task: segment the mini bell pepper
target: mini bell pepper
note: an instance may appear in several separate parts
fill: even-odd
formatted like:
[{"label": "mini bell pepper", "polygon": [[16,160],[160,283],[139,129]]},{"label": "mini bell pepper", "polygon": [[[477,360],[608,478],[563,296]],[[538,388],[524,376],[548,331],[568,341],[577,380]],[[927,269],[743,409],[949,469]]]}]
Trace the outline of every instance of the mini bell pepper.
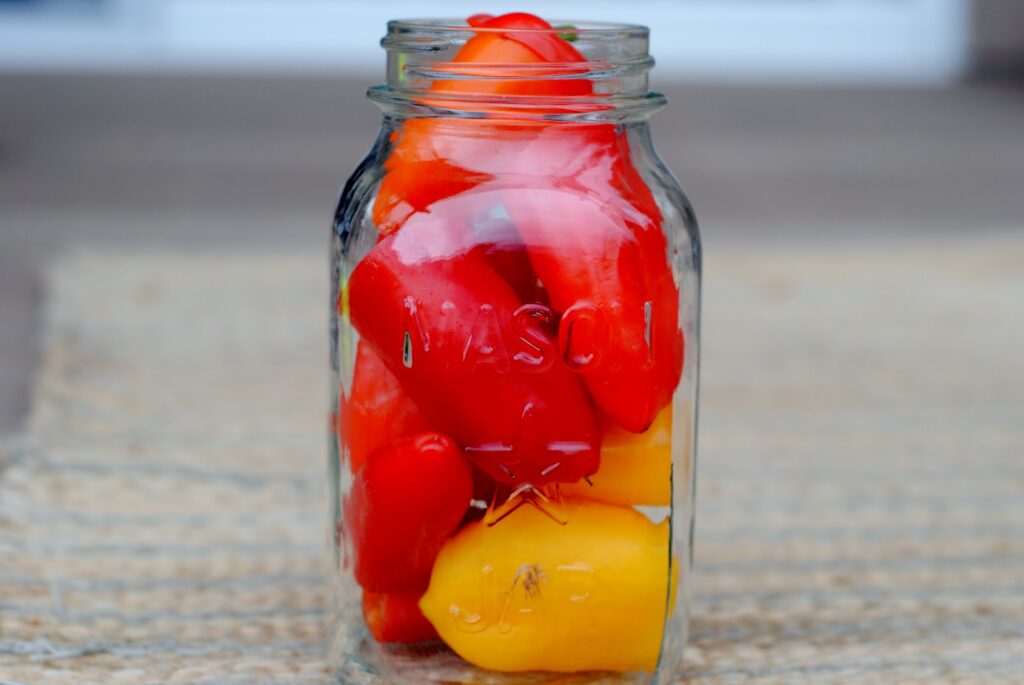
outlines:
[{"label": "mini bell pepper", "polygon": [[[527,79],[531,72],[549,76],[581,71],[583,67],[572,67],[567,65],[585,62],[585,58],[566,41],[556,34],[536,30],[552,28],[549,24],[538,17],[524,13],[513,13],[502,16],[475,15],[467,20],[470,25],[484,30],[468,40],[453,60],[452,69],[464,75],[470,64],[492,65],[483,67],[487,79],[440,79],[430,89],[432,93],[572,96],[592,94],[592,85],[585,79]],[[493,140],[500,140],[502,134],[492,129],[492,122],[471,118],[455,122],[435,118],[408,119],[391,138],[392,147],[384,166],[386,173],[381,183],[372,211],[372,218],[379,231],[385,234],[396,229],[410,213],[427,209],[434,201],[465,191],[486,180],[487,176],[473,170],[473,165],[461,165],[436,149],[434,143],[446,135],[437,128],[461,132],[469,137],[462,144],[489,157],[494,153]],[[509,79],[495,79],[494,65],[501,65]],[[538,72],[538,65],[546,62],[560,65]],[[527,65],[526,71],[507,66],[517,64]]]},{"label": "mini bell pepper", "polygon": [[667,521],[656,524],[635,510],[581,499],[567,500],[568,522],[562,526],[534,507],[521,507],[492,528],[481,522],[470,524],[448,541],[438,555],[429,586],[419,605],[445,642],[460,656],[479,667],[499,671],[652,671],[657,663],[667,607],[673,604],[678,566],[669,563],[669,527]]},{"label": "mini bell pepper", "polygon": [[[465,43],[452,61],[451,69],[461,75],[473,76],[473,68],[465,65],[480,64],[480,79],[468,78],[435,81],[431,89],[432,93],[449,93],[552,96],[590,95],[593,91],[591,84],[587,79],[570,79],[565,76],[584,73],[586,59],[568,42],[556,33],[548,22],[528,13],[517,12],[489,18],[475,15],[470,23],[474,28],[483,29]],[[520,69],[509,65],[524,65]]]},{"label": "mini bell pepper", "polygon": [[668,404],[681,374],[685,345],[679,323],[679,295],[668,259],[668,247],[655,200],[629,160],[627,137],[604,125],[570,127],[553,126],[540,133],[522,152],[523,159],[564,160],[559,171],[505,182],[503,204],[530,252],[531,262],[555,308],[562,316],[560,339],[566,360],[580,371],[597,405],[623,427],[635,433],[645,431],[659,411]]},{"label": "mini bell pepper", "polygon": [[360,340],[357,349],[352,382],[348,398],[343,392],[340,400],[339,423],[339,442],[347,446],[349,451],[348,465],[353,473],[361,467],[369,455],[378,449],[401,438],[430,429],[429,422],[370,346]]},{"label": "mini bell pepper", "polygon": [[472,496],[473,483],[470,468],[458,446],[447,436],[434,432],[425,432],[406,438],[374,452],[354,475],[352,486],[344,498],[345,532],[352,545],[355,578],[364,589],[373,592],[417,592],[425,588],[437,553],[448,536],[456,529],[466,512]]},{"label": "mini bell pepper", "polygon": [[466,226],[457,202],[448,213],[443,206],[409,218],[399,231],[380,240],[353,270],[348,283],[351,320],[364,340],[370,344],[434,427],[451,435],[463,446],[468,457],[497,482],[515,485],[575,481],[597,470],[600,435],[595,416],[580,379],[562,364],[556,364],[549,344],[551,322],[537,305],[523,305],[510,285],[498,274]]},{"label": "mini bell pepper", "polygon": [[421,593],[380,593],[363,591],[363,613],[366,624],[374,638],[380,643],[414,643],[436,640],[440,638],[432,625],[423,615],[418,605]]},{"label": "mini bell pepper", "polygon": [[409,119],[403,125],[402,130],[392,136],[391,147],[384,165],[385,174],[380,183],[370,216],[381,235],[393,232],[413,213],[426,210],[436,201],[462,193],[488,180],[491,176],[456,164],[449,160],[436,144],[440,141],[433,130],[440,126],[437,119]]}]

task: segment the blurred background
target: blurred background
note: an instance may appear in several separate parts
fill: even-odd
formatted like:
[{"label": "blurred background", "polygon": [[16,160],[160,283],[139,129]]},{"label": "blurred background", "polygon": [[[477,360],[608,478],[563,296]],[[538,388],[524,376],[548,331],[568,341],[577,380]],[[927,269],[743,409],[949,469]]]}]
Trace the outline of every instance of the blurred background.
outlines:
[{"label": "blurred background", "polygon": [[658,148],[695,202],[707,251],[737,243],[933,241],[967,233],[1020,231],[1024,214],[1024,3],[1017,0],[668,0],[515,2],[309,0],[0,0],[0,432],[14,428],[26,411],[42,295],[40,273],[49,255],[74,245],[163,245],[196,249],[324,247],[338,188],[374,139],[380,117],[363,92],[383,76],[384,55],[377,44],[389,17],[453,16],[524,9],[552,18],[627,21],[652,26],[653,87],[668,94],[670,105],[653,119]]}]

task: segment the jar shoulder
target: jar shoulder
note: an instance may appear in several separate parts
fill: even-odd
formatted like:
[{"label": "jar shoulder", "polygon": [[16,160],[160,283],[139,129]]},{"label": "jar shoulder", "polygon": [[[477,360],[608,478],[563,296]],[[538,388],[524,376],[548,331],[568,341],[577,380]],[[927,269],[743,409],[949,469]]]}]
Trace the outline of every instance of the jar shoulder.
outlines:
[{"label": "jar shoulder", "polygon": [[365,223],[364,218],[372,205],[381,180],[385,173],[384,164],[387,154],[390,129],[383,127],[370,149],[345,181],[340,190],[332,221],[332,235],[345,241],[355,229]]},{"label": "jar shoulder", "polygon": [[693,205],[679,180],[658,152],[648,127],[644,126],[630,135],[631,148],[635,164],[655,198],[671,229],[685,232],[689,240],[699,248],[700,242],[700,233],[697,217]]},{"label": "jar shoulder", "polygon": [[427,211],[441,214],[447,208],[465,217],[485,206],[487,216],[493,215],[493,208],[541,194],[548,200],[541,205],[566,211],[565,216],[572,216],[573,203],[608,205],[609,198],[622,198],[623,203],[632,203],[640,196],[656,206],[661,229],[677,249],[693,254],[689,261],[699,264],[700,238],[695,212],[681,185],[654,148],[647,123],[619,126],[606,125],[540,128],[535,136],[524,130],[495,128],[495,133],[481,136],[482,125],[421,120],[397,121],[386,119],[374,144],[342,188],[333,222],[334,235],[346,246],[363,241],[361,234],[367,231],[388,233],[413,213]]}]

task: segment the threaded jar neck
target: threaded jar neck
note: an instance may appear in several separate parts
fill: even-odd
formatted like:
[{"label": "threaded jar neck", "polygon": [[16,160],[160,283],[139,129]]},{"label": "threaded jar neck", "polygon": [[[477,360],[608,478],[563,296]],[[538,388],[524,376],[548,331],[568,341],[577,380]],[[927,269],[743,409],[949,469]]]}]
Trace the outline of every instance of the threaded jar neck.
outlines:
[{"label": "threaded jar neck", "polygon": [[648,91],[648,73],[655,63],[648,52],[649,29],[636,25],[565,21],[551,21],[552,28],[504,28],[473,26],[457,19],[391,20],[381,44],[387,52],[387,84],[371,88],[368,96],[388,113],[403,116],[439,116],[605,120],[620,120],[645,117],[665,103],[662,95]]}]

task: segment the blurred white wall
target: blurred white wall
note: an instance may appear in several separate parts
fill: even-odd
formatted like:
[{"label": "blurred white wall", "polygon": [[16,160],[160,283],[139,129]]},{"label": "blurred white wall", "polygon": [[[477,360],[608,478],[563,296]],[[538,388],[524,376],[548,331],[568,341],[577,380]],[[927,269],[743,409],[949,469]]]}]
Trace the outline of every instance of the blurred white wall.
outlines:
[{"label": "blurred white wall", "polygon": [[0,4],[0,71],[112,70],[116,71],[340,73],[355,72],[372,76],[382,72],[383,56],[377,43],[388,18],[430,16],[463,17],[478,11],[530,10],[549,18],[621,21],[652,26],[652,51],[658,62],[658,77],[692,80],[938,85],[954,81],[965,72],[969,61],[970,0],[554,0],[550,1],[420,0],[87,0],[55,2],[23,2]]}]

